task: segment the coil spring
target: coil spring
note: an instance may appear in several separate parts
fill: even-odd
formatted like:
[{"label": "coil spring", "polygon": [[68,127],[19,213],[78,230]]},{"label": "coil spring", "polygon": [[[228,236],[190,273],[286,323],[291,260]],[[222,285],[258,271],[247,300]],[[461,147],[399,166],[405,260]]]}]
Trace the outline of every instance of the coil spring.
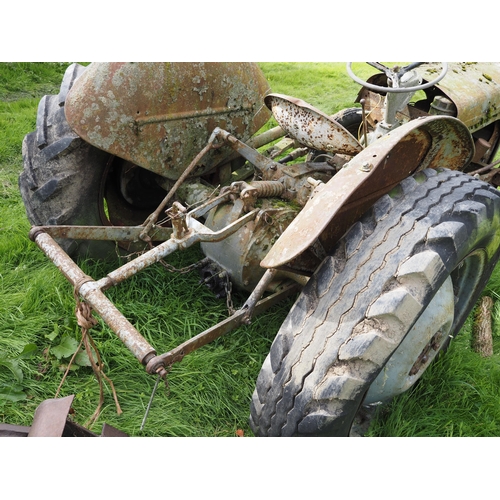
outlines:
[{"label": "coil spring", "polygon": [[256,181],[251,183],[251,187],[257,189],[257,197],[261,198],[270,197],[276,197],[281,196],[284,190],[284,186],[281,182],[277,181]]}]

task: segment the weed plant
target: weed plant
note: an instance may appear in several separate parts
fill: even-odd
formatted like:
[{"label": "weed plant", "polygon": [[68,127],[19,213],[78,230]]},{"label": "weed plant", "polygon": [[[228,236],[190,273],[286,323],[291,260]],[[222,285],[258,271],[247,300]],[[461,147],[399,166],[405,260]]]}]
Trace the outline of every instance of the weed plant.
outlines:
[{"label": "weed plant", "polygon": [[[22,169],[21,145],[24,135],[36,129],[37,104],[44,94],[57,93],[67,63],[0,63],[0,421],[30,426],[36,408],[43,400],[54,397],[81,336],[74,314],[75,305],[71,286],[28,238],[29,225],[17,186],[17,178]],[[140,428],[155,381],[101,319],[90,332],[103,361],[105,374],[113,381],[123,413],[118,416],[109,384],[104,383],[105,400],[100,417],[91,429],[99,435],[103,421],[133,436],[234,436],[239,429],[247,436],[251,435],[248,423],[249,406],[256,378],[274,337],[292,303],[291,299],[253,320],[250,326],[240,328],[191,354],[171,368],[166,385],[160,384],[144,428]],[[493,357],[486,359],[471,350],[471,319],[447,352],[427,370],[421,383],[379,412],[368,434],[373,436],[500,436],[499,360],[500,338],[500,273],[498,267],[486,290],[495,300],[494,317],[495,351]],[[160,265],[149,268],[106,294],[161,354],[227,317],[226,300],[216,298],[199,280],[197,273],[171,273]],[[344,63],[262,63],[262,68],[275,92],[293,95],[313,104],[329,114],[352,105],[359,88],[346,75]],[[73,419],[84,426],[95,410],[99,399],[99,385],[83,353],[69,372],[59,392],[60,396],[75,394]],[[168,262],[179,269],[202,258],[198,247],[169,257]],[[116,263],[80,262],[84,272],[97,279],[116,267]],[[235,292],[233,299],[237,307],[246,297]]]}]

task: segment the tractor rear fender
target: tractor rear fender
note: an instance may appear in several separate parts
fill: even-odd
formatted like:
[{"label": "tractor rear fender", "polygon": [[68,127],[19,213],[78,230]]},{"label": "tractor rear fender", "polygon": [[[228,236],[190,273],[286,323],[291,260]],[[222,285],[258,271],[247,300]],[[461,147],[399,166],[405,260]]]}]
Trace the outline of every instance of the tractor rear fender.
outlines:
[{"label": "tractor rear fender", "polygon": [[343,169],[328,182],[317,186],[305,206],[273,246],[261,263],[263,268],[293,268],[293,261],[314,244],[320,243],[327,253],[349,227],[378,199],[387,193],[404,179],[422,169],[443,167],[456,170],[463,170],[471,160],[474,154],[474,144],[470,133],[466,126],[456,118],[444,116],[428,116],[411,121],[393,130],[366,148],[348,162]]},{"label": "tractor rear fender", "polygon": [[[244,62],[191,62],[141,62],[135,63],[99,62],[90,64],[85,71],[74,83],[66,98],[65,113],[68,124],[83,140],[98,148],[172,180],[177,180],[192,160],[206,144],[215,127],[221,127],[245,142],[268,121],[271,114],[263,103],[264,97],[271,89],[263,73],[256,63]],[[210,171],[234,153],[230,147],[222,147],[206,154],[194,175],[199,176]]]}]

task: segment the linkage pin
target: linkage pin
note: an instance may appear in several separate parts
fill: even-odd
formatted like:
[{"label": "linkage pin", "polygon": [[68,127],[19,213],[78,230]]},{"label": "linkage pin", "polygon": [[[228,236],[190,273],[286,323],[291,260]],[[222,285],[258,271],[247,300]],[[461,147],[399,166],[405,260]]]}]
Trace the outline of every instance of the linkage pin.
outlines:
[{"label": "linkage pin", "polygon": [[142,431],[144,428],[145,423],[149,413],[153,400],[156,391],[161,377],[161,375],[158,375],[156,382],[151,395],[150,398],[144,417],[141,424],[140,430]]}]

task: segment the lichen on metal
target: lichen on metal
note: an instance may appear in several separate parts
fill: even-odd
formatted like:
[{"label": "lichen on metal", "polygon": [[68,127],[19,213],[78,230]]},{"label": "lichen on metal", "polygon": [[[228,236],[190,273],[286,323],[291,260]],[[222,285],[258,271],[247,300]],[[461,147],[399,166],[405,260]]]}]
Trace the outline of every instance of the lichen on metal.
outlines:
[{"label": "lichen on metal", "polygon": [[[473,132],[500,118],[500,110],[496,106],[500,83],[500,63],[464,62],[466,63],[450,63],[447,76],[436,86],[449,98],[456,104],[458,112],[457,117]],[[431,67],[423,75],[428,79],[432,79],[436,70]]]},{"label": "lichen on metal", "polygon": [[[266,79],[256,64],[252,63],[92,63],[73,86],[66,99],[66,115],[68,122],[78,135],[91,144],[97,147],[175,181],[180,176],[190,161],[203,146],[216,126],[220,126],[236,136],[246,141],[268,120],[270,113],[261,101],[270,90]],[[228,147],[211,152],[197,171],[196,176],[207,172],[232,153]]]}]

